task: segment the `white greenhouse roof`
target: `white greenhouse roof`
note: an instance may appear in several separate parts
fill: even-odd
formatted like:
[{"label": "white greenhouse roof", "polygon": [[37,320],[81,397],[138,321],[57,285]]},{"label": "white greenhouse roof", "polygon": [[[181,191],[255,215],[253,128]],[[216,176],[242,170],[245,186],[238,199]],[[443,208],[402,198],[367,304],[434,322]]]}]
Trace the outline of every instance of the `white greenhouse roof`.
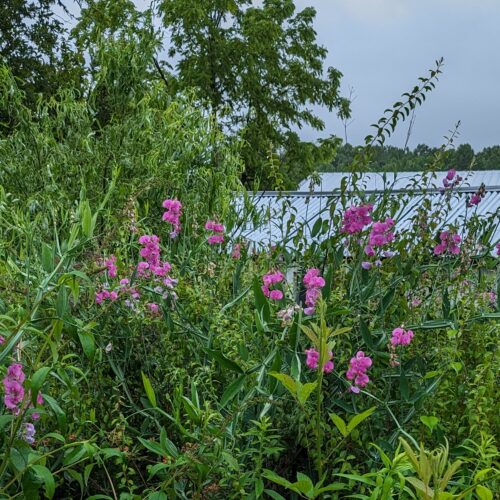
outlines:
[{"label": "white greenhouse roof", "polygon": [[[395,208],[395,212],[392,216],[396,223],[396,232],[404,232],[410,228],[414,216],[426,197],[430,203],[430,213],[435,209],[442,210],[445,205],[447,214],[442,226],[455,225],[462,225],[465,217],[473,213],[481,220],[491,220],[493,224],[493,231],[490,242],[495,243],[500,240],[500,171],[484,171],[470,174],[458,172],[464,179],[461,185],[455,188],[450,196],[443,196],[439,190],[446,172],[438,172],[434,178],[422,177],[422,173],[405,172],[400,174],[387,176],[384,184],[383,173],[362,174],[355,187],[348,184],[344,194],[340,192],[342,177],[346,177],[349,182],[352,174],[322,174],[321,192],[318,187],[312,192],[306,189],[305,180],[301,185],[301,190],[292,192],[265,192],[249,193],[250,200],[256,214],[255,222],[247,224],[241,232],[242,236],[254,245],[263,246],[278,244],[293,247],[291,240],[295,234],[301,233],[305,241],[310,242],[320,240],[311,236],[312,228],[318,219],[330,219],[333,213],[341,214],[350,206],[369,199],[376,207],[378,198],[386,191],[390,191],[390,198]],[[467,208],[467,201],[472,193],[476,192],[483,182],[487,192],[478,206]],[[238,204],[242,210],[241,199]],[[329,233],[320,238],[328,237]]]},{"label": "white greenhouse roof", "polygon": [[[349,172],[331,172],[320,174],[320,184],[313,186],[313,192],[325,192],[334,191],[340,189],[342,180],[345,178],[349,184],[355,175],[360,177],[359,185],[363,185],[366,190],[384,190],[384,186],[388,189],[406,189],[411,186],[413,179],[422,179],[422,172],[372,172],[353,174]],[[486,170],[484,171],[458,171],[457,173],[463,178],[462,187],[479,188],[483,182],[488,187],[500,186],[500,170]],[[447,172],[435,172],[435,176],[428,175],[429,178],[426,183],[426,187],[441,187]],[[311,191],[311,179],[306,179],[299,184],[298,192]]]}]

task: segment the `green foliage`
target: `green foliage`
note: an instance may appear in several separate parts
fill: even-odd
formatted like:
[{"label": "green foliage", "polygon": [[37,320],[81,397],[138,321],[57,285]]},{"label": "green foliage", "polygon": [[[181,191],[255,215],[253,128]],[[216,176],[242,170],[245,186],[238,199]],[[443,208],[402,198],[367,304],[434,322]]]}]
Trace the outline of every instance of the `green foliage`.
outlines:
[{"label": "green foliage", "polygon": [[317,44],[313,23],[315,11],[311,6],[296,12],[293,0],[267,0],[258,6],[247,0],[186,2],[181,0],[166,0],[159,3],[159,9],[171,40],[168,56],[175,57],[175,88],[181,90],[193,87],[201,98],[208,101],[219,125],[225,129],[235,132],[243,141],[242,155],[245,165],[243,180],[248,185],[258,184],[262,188],[271,188],[272,176],[267,170],[270,157],[276,152],[280,171],[286,180],[285,187],[292,187],[313,170],[318,162],[332,157],[336,142],[331,137],[318,145],[302,142],[290,128],[307,124],[320,131],[325,125],[310,109],[315,105],[322,105],[344,117],[349,115],[348,101],[339,96],[340,72],[330,67],[324,77],[323,64],[327,54],[326,49]]},{"label": "green foliage", "polygon": [[[9,66],[18,83],[27,95],[27,103],[32,110],[36,107],[38,94],[42,94],[46,98],[55,94],[58,89],[66,85],[71,81],[79,85],[82,74],[81,58],[75,53],[71,51],[67,35],[60,17],[55,14],[54,7],[58,6],[69,15],[62,0],[4,0],[0,5],[0,63]],[[5,122],[6,118],[0,107],[0,121]]]},{"label": "green foliage", "polygon": [[[306,228],[291,220],[274,249],[252,247],[243,237],[250,226],[285,223],[256,213],[240,185],[241,145],[220,128],[224,104],[215,116],[208,114],[196,92],[172,96],[169,79],[158,78],[154,61],[158,43],[149,12],[140,16],[129,2],[91,2],[75,35],[89,56],[89,80],[84,97],[71,84],[32,108],[8,67],[1,67],[0,102],[11,126],[0,139],[0,331],[0,380],[5,380],[8,367],[19,363],[25,372],[24,396],[14,412],[3,404],[0,413],[0,497],[206,499],[315,498],[491,498],[499,490],[497,393],[499,304],[490,293],[498,288],[498,259],[490,254],[497,215],[483,218],[473,213],[461,222],[468,235],[458,256],[432,254],[438,235],[460,198],[453,195],[434,208],[424,194],[420,209],[390,245],[395,254],[369,271],[362,268],[367,231],[349,237],[340,231],[344,211],[354,203],[374,203],[373,220],[394,216],[407,202],[402,195],[387,192],[375,201],[359,187],[351,194],[344,190],[311,230],[316,241],[309,241]],[[295,14],[289,2],[265,2],[262,8],[227,2],[220,7],[229,20],[215,25],[221,30],[274,28],[278,42],[289,22],[310,38],[310,11]],[[425,78],[403,103],[395,103],[367,149],[357,151],[355,161],[366,169],[386,134],[427,91]],[[138,262],[147,258],[138,237],[155,234],[160,236],[160,259],[170,264],[168,277],[139,273]],[[373,360],[368,381],[356,395],[346,374],[351,358],[360,350]],[[312,317],[303,311],[305,269],[317,268],[325,280]],[[162,200],[177,197],[183,204],[180,235],[170,238],[171,225],[162,219]],[[288,275],[279,285],[284,298],[270,301],[261,288],[264,274],[278,270]],[[224,223],[224,244],[209,246],[204,225],[208,218]],[[391,331],[402,324],[416,333],[410,345],[394,347],[390,341]],[[332,352],[333,367],[325,371],[305,365],[305,349],[316,348],[321,369]],[[273,183],[282,180],[281,158],[271,149]],[[184,2],[184,8],[206,23],[207,14]],[[118,296],[96,301],[102,291],[114,291]],[[429,177],[441,159],[439,153],[429,164]],[[33,441],[28,435],[29,423],[37,428]],[[112,254],[117,276],[108,263]]]}]

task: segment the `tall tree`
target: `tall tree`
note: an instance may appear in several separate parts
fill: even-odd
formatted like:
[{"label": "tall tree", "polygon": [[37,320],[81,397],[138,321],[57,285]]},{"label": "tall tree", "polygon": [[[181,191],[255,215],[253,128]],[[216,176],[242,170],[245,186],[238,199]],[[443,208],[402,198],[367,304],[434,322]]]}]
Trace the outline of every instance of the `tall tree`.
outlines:
[{"label": "tall tree", "polygon": [[69,48],[62,20],[56,15],[54,10],[57,5],[65,10],[62,0],[1,0],[0,5],[0,63],[8,66],[26,94],[28,100],[33,106],[37,94],[51,95],[63,84],[67,83],[69,79],[74,80],[80,77],[81,60]]},{"label": "tall tree", "polygon": [[[168,53],[175,65],[176,84],[178,88],[195,87],[200,98],[208,101],[220,127],[236,134],[243,140],[243,153],[245,165],[244,179],[248,185],[259,179],[262,188],[273,184],[272,178],[279,174],[285,187],[293,187],[297,181],[312,171],[318,161],[327,161],[327,152],[332,155],[337,142],[332,138],[317,145],[302,142],[294,129],[309,126],[317,130],[324,130],[324,122],[311,110],[314,105],[324,106],[343,116],[349,115],[349,102],[339,96],[340,72],[331,66],[325,72],[323,64],[328,51],[317,43],[313,23],[316,11],[308,7],[297,13],[293,0],[265,0],[257,7],[249,0],[199,0],[193,3],[182,0],[161,0],[158,6],[171,43]],[[270,156],[277,160],[277,173],[270,166],[276,162],[269,160]]]}]

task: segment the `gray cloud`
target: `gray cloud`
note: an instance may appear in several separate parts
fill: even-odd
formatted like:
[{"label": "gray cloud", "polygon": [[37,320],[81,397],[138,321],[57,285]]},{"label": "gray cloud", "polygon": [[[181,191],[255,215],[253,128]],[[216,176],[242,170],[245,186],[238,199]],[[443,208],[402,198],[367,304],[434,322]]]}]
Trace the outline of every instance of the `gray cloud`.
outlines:
[{"label": "gray cloud", "polygon": [[[417,77],[425,74],[442,55],[445,59],[444,71],[436,89],[418,110],[409,146],[421,143],[440,145],[448,131],[460,119],[462,123],[458,143],[469,142],[476,149],[500,143],[500,99],[497,90],[500,86],[500,0],[296,0],[297,7],[314,6],[317,11],[316,27],[319,42],[330,50],[327,63],[343,71],[343,92],[347,93],[350,87],[354,87],[353,121],[348,128],[348,140],[359,144],[370,131],[369,125],[377,120],[383,111],[416,83]],[[326,122],[325,132],[343,136],[342,126],[334,115],[319,109],[318,113]],[[407,128],[403,125],[389,142],[400,147],[404,144]],[[303,130],[304,138],[315,139],[317,131]]]}]

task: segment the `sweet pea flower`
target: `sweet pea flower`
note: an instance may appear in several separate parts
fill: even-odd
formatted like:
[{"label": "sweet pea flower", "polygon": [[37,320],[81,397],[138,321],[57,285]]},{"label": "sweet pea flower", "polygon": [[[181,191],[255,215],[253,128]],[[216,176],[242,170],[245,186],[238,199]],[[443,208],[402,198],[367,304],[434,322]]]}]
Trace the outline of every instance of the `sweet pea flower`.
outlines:
[{"label": "sweet pea flower", "polygon": [[316,303],[319,299],[321,295],[321,288],[325,287],[325,282],[324,278],[320,276],[320,270],[316,268],[310,268],[306,273],[303,279],[303,282],[306,287],[305,302],[306,307],[303,312],[307,315],[311,315],[315,313],[315,309]]},{"label": "sweet pea flower", "polygon": [[433,251],[436,256],[443,254],[447,252],[453,255],[459,255],[460,251],[459,243],[461,242],[461,237],[457,234],[450,231],[442,231],[439,236],[440,240],[440,244],[436,245]]},{"label": "sweet pea flower", "polygon": [[365,355],[363,351],[358,351],[355,357],[351,358],[349,368],[346,373],[346,378],[351,381],[354,381],[354,385],[350,387],[351,392],[359,393],[361,388],[365,387],[369,382],[369,378],[366,374],[367,370],[372,366],[372,359]]},{"label": "sweet pea flower", "polygon": [[[271,290],[270,286],[271,287],[280,283],[284,280],[284,274],[279,271],[274,272],[270,271],[262,277],[263,283],[261,287],[263,292],[266,297],[272,300],[281,300],[283,297],[283,293],[279,290]],[[272,293],[277,292],[279,293]]]},{"label": "sweet pea flower", "polygon": [[171,224],[172,226],[172,230],[169,234],[170,238],[175,238],[180,233],[181,229],[180,217],[182,216],[182,205],[180,201],[176,199],[164,199],[162,206],[167,210],[163,213],[162,220]]},{"label": "sweet pea flower", "polygon": [[341,232],[352,234],[358,233],[362,231],[364,227],[368,225],[372,222],[371,213],[373,209],[373,205],[369,204],[365,205],[357,206],[352,206],[347,209],[343,217],[342,224]]},{"label": "sweet pea flower", "polygon": [[393,330],[391,339],[391,343],[393,346],[402,345],[409,345],[414,336],[413,330],[405,330],[401,327],[398,327]]},{"label": "sweet pea flower", "polygon": [[207,238],[207,243],[211,245],[220,244],[224,243],[224,236],[223,234],[225,229],[223,225],[212,220],[208,220],[205,225],[205,229],[214,233]]},{"label": "sweet pea flower", "polygon": [[[318,367],[320,354],[314,347],[309,349],[305,350],[306,356],[306,366],[311,369],[315,371]],[[323,368],[323,372],[328,374],[332,372],[334,368],[334,364],[332,360],[334,354],[330,351],[328,354],[329,359],[324,363]]]}]

